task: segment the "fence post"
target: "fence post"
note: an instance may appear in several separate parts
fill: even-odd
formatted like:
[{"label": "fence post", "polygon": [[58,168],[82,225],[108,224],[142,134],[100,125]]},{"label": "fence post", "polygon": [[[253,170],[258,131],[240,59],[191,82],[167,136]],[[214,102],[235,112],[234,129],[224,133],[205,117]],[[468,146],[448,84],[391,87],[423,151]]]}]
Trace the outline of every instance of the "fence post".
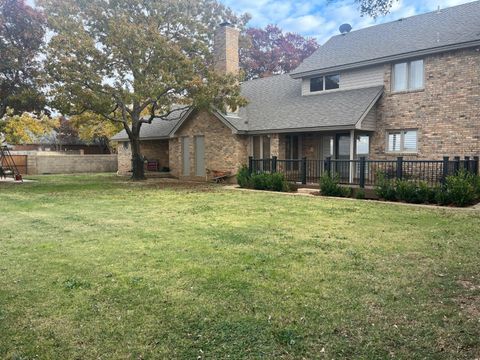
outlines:
[{"label": "fence post", "polygon": [[400,156],[398,158],[397,156],[396,169],[396,178],[400,180],[402,179],[403,175],[403,158],[404,157]]},{"label": "fence post", "polygon": [[253,157],[251,156],[249,156],[249,163],[248,168],[250,176],[253,172]]},{"label": "fence post", "polygon": [[359,180],[359,184],[360,188],[364,188],[365,186],[365,171],[366,159],[363,155],[361,158],[360,156],[360,169]]},{"label": "fence post", "polygon": [[324,171],[330,175],[331,171],[331,157],[327,157],[325,160],[324,165]]},{"label": "fence post", "polygon": [[301,181],[304,186],[307,182],[307,159],[308,158],[304,157],[302,159],[302,175]]},{"label": "fence post", "polygon": [[277,156],[272,156],[272,171],[271,169],[272,173],[278,172],[277,171]]},{"label": "fence post", "polygon": [[443,159],[442,177],[441,183],[445,183],[447,177],[449,172],[449,158],[448,156],[444,156]]},{"label": "fence post", "polygon": [[470,172],[470,158],[469,156],[465,156],[465,164],[464,169],[465,167],[466,172]]},{"label": "fence post", "polygon": [[473,157],[474,173],[476,175],[480,175],[479,166],[480,165],[479,156],[475,156]]},{"label": "fence post", "polygon": [[454,169],[455,175],[460,169],[460,156],[455,156],[454,158],[455,160]]}]

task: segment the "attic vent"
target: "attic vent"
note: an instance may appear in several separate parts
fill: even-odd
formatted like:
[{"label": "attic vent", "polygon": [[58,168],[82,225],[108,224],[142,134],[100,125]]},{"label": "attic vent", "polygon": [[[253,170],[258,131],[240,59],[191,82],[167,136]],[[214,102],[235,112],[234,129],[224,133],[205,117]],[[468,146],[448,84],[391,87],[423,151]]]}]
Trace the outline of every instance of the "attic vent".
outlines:
[{"label": "attic vent", "polygon": [[340,33],[343,34],[349,33],[352,29],[352,26],[350,24],[346,23],[344,24],[342,24],[339,28]]}]

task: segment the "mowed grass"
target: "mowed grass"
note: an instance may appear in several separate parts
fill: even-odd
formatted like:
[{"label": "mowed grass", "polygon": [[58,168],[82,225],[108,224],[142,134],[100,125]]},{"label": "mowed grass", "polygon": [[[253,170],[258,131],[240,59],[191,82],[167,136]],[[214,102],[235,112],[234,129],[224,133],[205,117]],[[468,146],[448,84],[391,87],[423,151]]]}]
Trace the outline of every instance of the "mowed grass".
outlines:
[{"label": "mowed grass", "polygon": [[0,359],[256,359],[260,358],[309,359],[474,359],[480,357],[480,213],[475,211],[430,209],[367,202],[234,191],[211,185],[192,186],[159,181],[138,184],[109,175],[90,176],[41,176],[37,182],[20,185],[0,184]]}]

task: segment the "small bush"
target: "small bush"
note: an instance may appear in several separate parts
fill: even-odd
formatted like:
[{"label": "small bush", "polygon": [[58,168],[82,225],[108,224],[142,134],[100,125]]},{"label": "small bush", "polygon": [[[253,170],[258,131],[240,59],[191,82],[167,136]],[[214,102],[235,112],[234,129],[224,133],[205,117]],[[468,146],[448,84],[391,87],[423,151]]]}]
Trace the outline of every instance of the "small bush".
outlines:
[{"label": "small bush", "polygon": [[237,182],[240,187],[245,188],[250,188],[251,186],[251,175],[250,177],[248,166],[244,165],[238,170],[237,175]]},{"label": "small bush", "polygon": [[375,187],[375,192],[378,197],[385,200],[390,201],[396,200],[396,193],[395,184],[392,180],[388,178],[384,172],[379,171],[376,176],[377,180]]},{"label": "small bush", "polygon": [[343,187],[339,185],[339,178],[338,174],[331,175],[327,172],[320,177],[319,185],[320,183],[320,191],[322,195],[327,196],[342,197],[346,197],[350,196],[351,192],[350,188]]},{"label": "small bush", "polygon": [[248,172],[248,169],[241,168],[237,174],[237,181],[240,187],[245,188],[252,188],[258,190],[267,190],[283,192],[295,191],[297,189],[287,182],[283,174],[279,173],[266,173],[254,174],[250,175]]},{"label": "small bush", "polygon": [[270,190],[282,192],[287,192],[291,189],[283,174],[279,173],[273,173],[268,175],[270,175],[270,183],[271,187]]},{"label": "small bush", "polygon": [[404,201],[410,203],[418,203],[420,202],[419,198],[418,189],[417,185],[413,182],[406,180],[397,180],[395,184],[395,193],[396,199],[400,201]]},{"label": "small bush", "polygon": [[257,190],[266,190],[271,188],[271,178],[270,174],[265,173],[261,173],[259,174],[253,174],[251,177],[251,183],[253,188]]},{"label": "small bush", "polygon": [[436,201],[436,195],[439,190],[440,192],[440,187],[431,187],[425,182],[421,182],[418,184],[417,193],[418,203],[435,203]]},{"label": "small bush", "polygon": [[439,202],[445,205],[450,204],[461,207],[470,205],[474,203],[479,199],[479,195],[477,192],[476,185],[478,181],[478,176],[467,172],[468,171],[461,170],[455,175],[449,176],[447,177],[443,188],[439,195],[437,195]]},{"label": "small bush", "polygon": [[359,188],[358,190],[357,188],[355,195],[356,199],[365,199],[365,190],[361,188]]}]

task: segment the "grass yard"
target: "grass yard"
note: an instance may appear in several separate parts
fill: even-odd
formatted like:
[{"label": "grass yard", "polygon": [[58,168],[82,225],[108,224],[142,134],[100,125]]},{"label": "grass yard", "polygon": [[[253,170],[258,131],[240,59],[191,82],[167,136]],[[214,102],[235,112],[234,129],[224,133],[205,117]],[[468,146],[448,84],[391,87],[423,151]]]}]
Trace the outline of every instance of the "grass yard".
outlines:
[{"label": "grass yard", "polygon": [[480,357],[480,215],[478,211],[429,209],[379,203],[234,191],[211,185],[191,186],[161,182],[134,183],[109,175],[90,176],[42,176],[38,182],[20,185],[0,184],[0,359],[221,359],[265,358],[306,359],[474,359]]}]

